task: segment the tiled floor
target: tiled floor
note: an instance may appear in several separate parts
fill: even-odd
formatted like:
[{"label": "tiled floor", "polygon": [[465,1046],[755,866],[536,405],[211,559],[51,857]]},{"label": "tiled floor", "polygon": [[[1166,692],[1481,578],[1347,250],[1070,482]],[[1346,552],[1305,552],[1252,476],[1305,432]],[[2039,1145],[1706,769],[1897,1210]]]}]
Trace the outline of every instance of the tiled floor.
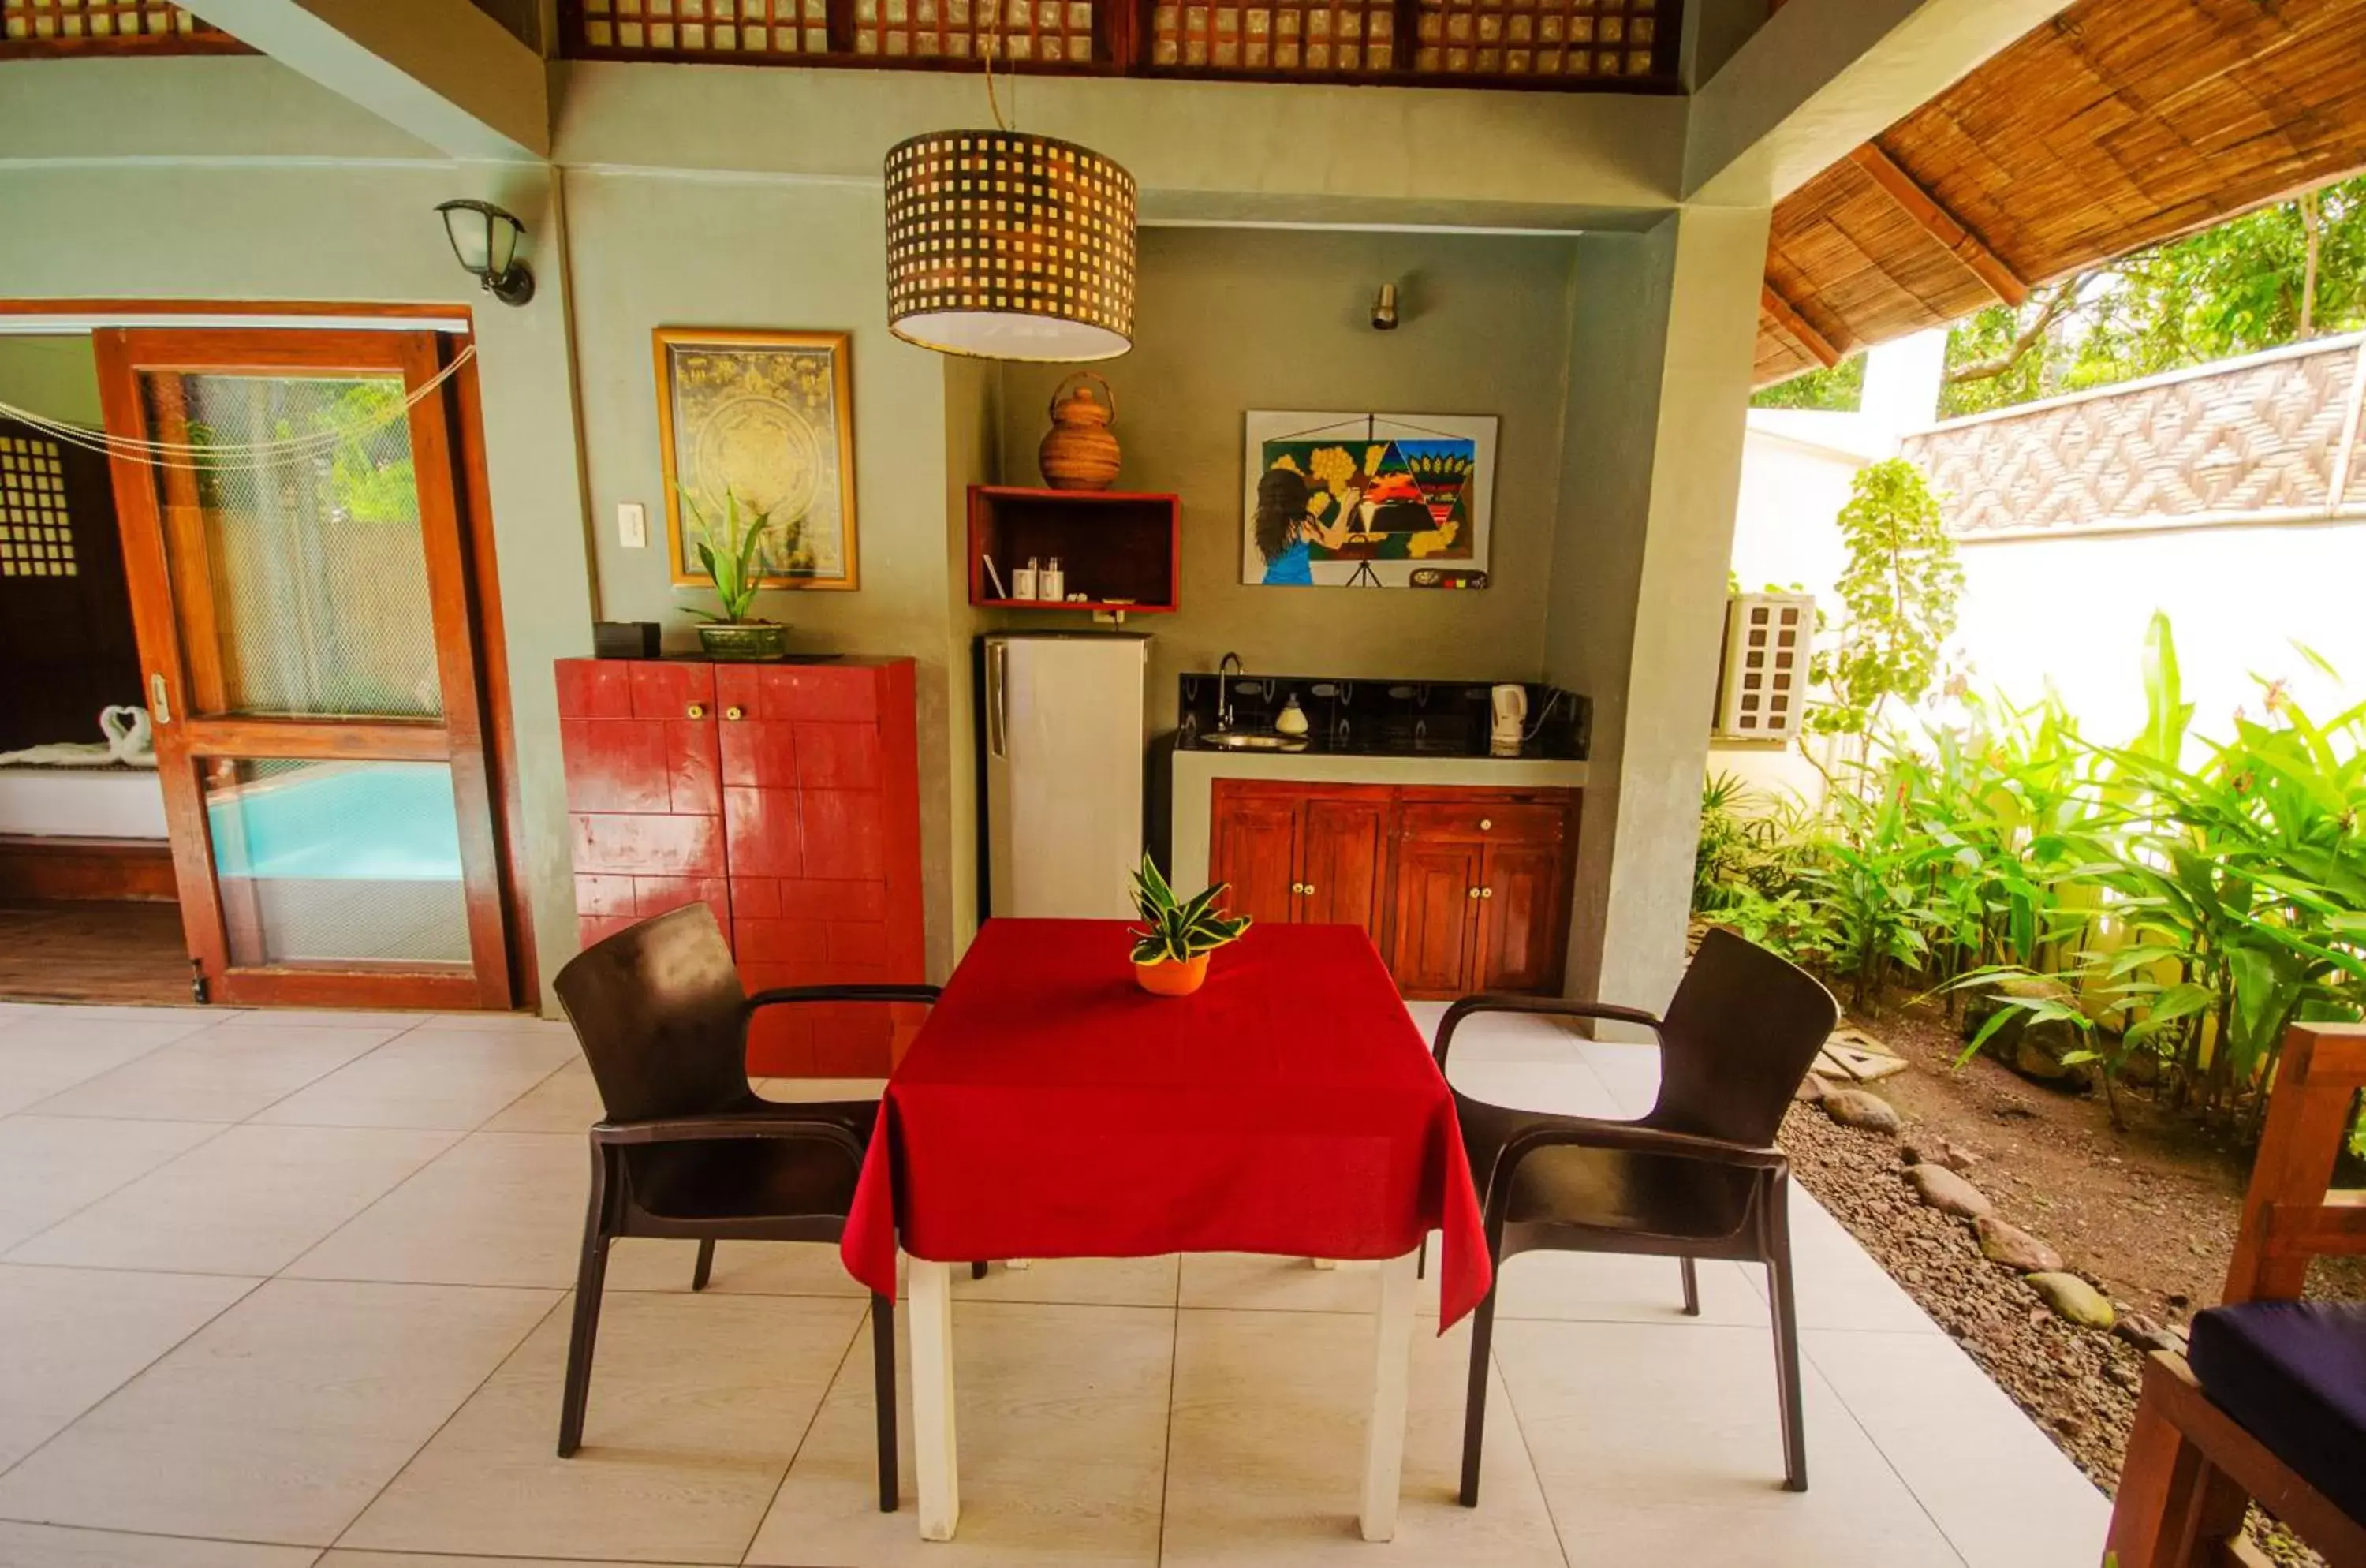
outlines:
[{"label": "tiled floor", "polygon": [[[1820,1209],[1802,1196],[1797,1216],[1813,1490],[1783,1493],[1766,1311],[1758,1270],[1703,1264],[1703,1317],[1682,1319],[1673,1266],[1656,1260],[1524,1256],[1505,1271],[1481,1508],[1454,1505],[1468,1330],[1418,1340],[1399,1540],[1368,1547],[1353,1526],[1375,1280],[1369,1269],[1245,1257],[1045,1262],[955,1286],[964,1513],[955,1543],[921,1544],[911,1513],[879,1516],[871,1486],[872,1379],[862,1300],[825,1247],[724,1247],[709,1294],[690,1295],[688,1244],[623,1243],[612,1269],[585,1447],[571,1462],[551,1453],[593,1094],[564,1029],[521,1021],[0,1005],[0,1567],[374,1568],[479,1562],[1184,1565],[1198,1568],[1393,1562],[1515,1568],[1693,1561],[1805,1568],[2085,1568],[2100,1556],[2103,1500]],[[1457,1044],[1456,1078],[1476,1093],[1590,1113],[1633,1114],[1648,1103],[1655,1069],[1648,1048],[1584,1043],[1534,1020],[1474,1024]]]}]

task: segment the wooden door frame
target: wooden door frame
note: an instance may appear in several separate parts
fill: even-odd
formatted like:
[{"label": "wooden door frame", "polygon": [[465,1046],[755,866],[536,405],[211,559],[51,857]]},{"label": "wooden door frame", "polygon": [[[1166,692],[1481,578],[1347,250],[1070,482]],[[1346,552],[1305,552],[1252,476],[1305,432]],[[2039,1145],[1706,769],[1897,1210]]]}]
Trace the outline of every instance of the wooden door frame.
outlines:
[{"label": "wooden door frame", "polygon": [[[446,702],[439,759],[453,766],[455,786],[475,795],[479,807],[461,811],[465,869],[470,851],[491,874],[464,882],[476,970],[471,976],[404,976],[404,1005],[474,1010],[536,1006],[538,984],[507,652],[499,591],[477,368],[473,356],[445,380],[446,395],[423,400],[410,412],[414,458],[430,452],[451,477],[449,522],[459,542],[458,570],[429,587],[459,614],[470,635],[466,650],[438,647],[439,674],[449,694],[456,681],[468,691],[467,703]],[[93,330],[93,349],[101,358],[102,404],[109,431],[138,430],[143,422],[129,365],[107,366],[123,333],[156,332],[247,338],[257,333],[304,333],[311,348],[329,333],[382,345],[392,336],[404,345],[394,356],[406,381],[444,373],[463,346],[473,346],[473,312],[466,306],[151,300],[0,300],[0,313],[123,316],[126,326]],[[352,1000],[357,976],[382,988],[387,977],[366,971],[242,970],[246,998],[268,1005],[332,1005]],[[195,825],[176,823],[174,860],[185,889],[193,872],[206,889],[209,930],[220,935],[220,908],[214,899],[210,839],[200,807]],[[168,605],[163,626],[135,601],[134,622],[177,688],[187,692],[190,672]],[[254,328],[142,327],[142,319],[179,314],[254,316]],[[128,561],[136,532],[119,500],[129,479],[154,507],[154,487],[142,466],[114,461]],[[283,737],[241,739],[241,724],[271,728],[273,721],[214,720],[208,728],[212,742],[286,747]],[[422,322],[418,328],[305,327],[306,316]],[[469,324],[465,345],[424,323],[456,320]],[[228,973],[227,953],[197,954],[213,974]],[[500,960],[490,972],[484,961],[488,944]],[[169,563],[151,562],[168,581]]]}]

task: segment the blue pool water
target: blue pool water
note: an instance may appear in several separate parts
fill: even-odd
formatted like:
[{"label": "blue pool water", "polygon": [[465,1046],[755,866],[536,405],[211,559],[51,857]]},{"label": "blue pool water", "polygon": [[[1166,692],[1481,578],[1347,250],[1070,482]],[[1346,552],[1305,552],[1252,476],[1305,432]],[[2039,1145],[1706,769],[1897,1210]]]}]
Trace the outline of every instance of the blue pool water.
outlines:
[{"label": "blue pool water", "polygon": [[222,876],[393,882],[456,881],[462,876],[456,807],[449,767],[438,762],[321,763],[213,793],[207,803],[218,871]]}]

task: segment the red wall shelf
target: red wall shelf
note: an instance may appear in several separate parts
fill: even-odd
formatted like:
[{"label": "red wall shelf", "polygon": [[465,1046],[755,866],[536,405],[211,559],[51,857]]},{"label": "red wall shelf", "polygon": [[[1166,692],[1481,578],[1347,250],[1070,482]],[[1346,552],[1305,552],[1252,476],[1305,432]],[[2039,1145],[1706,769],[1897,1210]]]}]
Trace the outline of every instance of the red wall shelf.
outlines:
[{"label": "red wall shelf", "polygon": [[[1170,613],[1179,606],[1179,498],[1171,494],[972,486],[968,491],[970,604],[979,607],[1072,612]],[[1092,595],[1083,602],[1020,601],[998,596],[984,565],[990,555],[1006,588],[1014,566],[1023,567],[1030,558],[1061,560],[1068,592]]]}]

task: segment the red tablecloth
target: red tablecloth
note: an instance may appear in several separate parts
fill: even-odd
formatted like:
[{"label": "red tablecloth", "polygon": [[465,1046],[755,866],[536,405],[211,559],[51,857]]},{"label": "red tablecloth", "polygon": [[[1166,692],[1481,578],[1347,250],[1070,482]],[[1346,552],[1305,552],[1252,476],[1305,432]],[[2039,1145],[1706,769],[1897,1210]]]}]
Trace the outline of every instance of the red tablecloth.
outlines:
[{"label": "red tablecloth", "polygon": [[995,919],[984,928],[890,1082],[840,1250],[848,1270],[875,1292],[894,1293],[898,1214],[905,1250],[930,1260],[1151,1256],[1177,1251],[1235,1251],[1345,1259],[1393,1258],[1413,1249],[1430,1227],[1443,1228],[1441,1330],[1478,1304],[1491,1278],[1478,1206],[1448,1091],[1369,939],[1355,926],[1258,926],[1215,955],[1204,988],[1188,999],[1151,998],[1134,984],[1124,922]]}]

